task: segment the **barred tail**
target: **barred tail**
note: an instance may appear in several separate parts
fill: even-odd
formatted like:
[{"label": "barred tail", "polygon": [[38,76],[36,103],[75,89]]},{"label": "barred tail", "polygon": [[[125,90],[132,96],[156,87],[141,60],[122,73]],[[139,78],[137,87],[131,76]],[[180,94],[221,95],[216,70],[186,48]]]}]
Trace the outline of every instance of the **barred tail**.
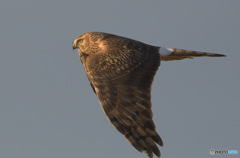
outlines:
[{"label": "barred tail", "polygon": [[222,54],[208,53],[206,52],[192,51],[180,49],[171,48],[167,48],[161,47],[159,51],[161,55],[161,60],[164,61],[177,60],[181,60],[187,58],[193,59],[195,57],[224,57],[226,56]]}]

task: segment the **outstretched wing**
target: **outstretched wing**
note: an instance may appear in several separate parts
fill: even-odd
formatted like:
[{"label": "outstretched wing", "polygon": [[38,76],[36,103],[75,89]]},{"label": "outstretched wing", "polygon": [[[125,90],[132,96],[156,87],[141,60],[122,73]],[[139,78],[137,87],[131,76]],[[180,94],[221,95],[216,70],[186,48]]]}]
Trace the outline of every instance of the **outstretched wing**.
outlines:
[{"label": "outstretched wing", "polygon": [[153,153],[159,157],[160,157],[160,152],[156,144],[163,145],[162,140],[156,131],[154,123],[152,119],[151,100],[151,87],[154,76],[160,64],[160,55],[158,52],[158,48],[149,46],[148,49],[146,44],[146,48],[138,47],[141,50],[129,49],[112,49],[108,48],[108,52],[89,55],[86,61],[87,74],[95,90],[102,108],[109,120],[116,128],[120,132],[121,132],[134,147],[141,152],[144,151],[151,158],[153,157]]}]

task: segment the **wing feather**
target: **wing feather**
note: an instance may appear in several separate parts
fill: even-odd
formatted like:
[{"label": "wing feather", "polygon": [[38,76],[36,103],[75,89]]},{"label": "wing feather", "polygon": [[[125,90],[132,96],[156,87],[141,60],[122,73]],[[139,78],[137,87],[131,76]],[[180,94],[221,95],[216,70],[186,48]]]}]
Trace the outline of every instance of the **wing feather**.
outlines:
[{"label": "wing feather", "polygon": [[160,55],[158,52],[158,48],[152,49],[147,47],[141,50],[129,49],[123,50],[118,49],[112,52],[104,53],[99,53],[88,57],[86,61],[87,74],[95,90],[102,108],[109,120],[118,131],[124,135],[127,139],[137,150],[146,152],[149,157],[152,158],[154,154],[160,157],[160,152],[156,144],[163,145],[162,140],[155,129],[155,125],[152,119],[151,100],[151,87],[154,76],[160,64]]}]

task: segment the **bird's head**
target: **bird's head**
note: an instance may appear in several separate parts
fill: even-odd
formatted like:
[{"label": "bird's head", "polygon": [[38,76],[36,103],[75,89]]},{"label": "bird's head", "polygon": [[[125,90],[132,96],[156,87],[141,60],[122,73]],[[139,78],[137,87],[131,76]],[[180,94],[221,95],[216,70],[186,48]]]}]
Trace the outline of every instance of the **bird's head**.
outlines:
[{"label": "bird's head", "polygon": [[81,35],[74,40],[72,46],[73,50],[77,48],[78,48],[78,51],[86,54],[90,54],[90,49],[89,51],[90,46],[90,42],[89,35],[88,33],[85,33]]}]

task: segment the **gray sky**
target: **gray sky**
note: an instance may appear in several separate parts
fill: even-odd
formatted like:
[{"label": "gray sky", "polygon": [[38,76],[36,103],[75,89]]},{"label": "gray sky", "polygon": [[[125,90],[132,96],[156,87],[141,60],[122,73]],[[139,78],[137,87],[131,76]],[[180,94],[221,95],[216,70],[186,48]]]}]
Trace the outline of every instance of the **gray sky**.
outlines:
[{"label": "gray sky", "polygon": [[[96,31],[107,32],[135,39],[153,45],[227,54],[227,58],[202,58],[198,59],[167,62],[163,62],[155,78],[152,91],[152,99],[154,118],[158,131],[164,142],[164,147],[160,147],[163,158],[183,157],[206,158],[214,157],[209,154],[210,149],[222,150],[233,149],[240,151],[240,87],[239,54],[240,34],[240,0],[204,0],[198,1],[180,0],[168,0],[164,1],[156,0],[87,0],[43,0],[39,1],[27,0],[0,0],[0,143],[0,158],[95,158],[121,158],[125,157],[138,158],[146,158],[146,154],[141,154],[130,145],[127,141],[109,122],[102,111],[97,99],[90,86],[76,51],[72,52],[72,41],[83,32]],[[218,157],[228,157],[225,155],[218,155]],[[235,158],[239,155],[230,155]]]}]

